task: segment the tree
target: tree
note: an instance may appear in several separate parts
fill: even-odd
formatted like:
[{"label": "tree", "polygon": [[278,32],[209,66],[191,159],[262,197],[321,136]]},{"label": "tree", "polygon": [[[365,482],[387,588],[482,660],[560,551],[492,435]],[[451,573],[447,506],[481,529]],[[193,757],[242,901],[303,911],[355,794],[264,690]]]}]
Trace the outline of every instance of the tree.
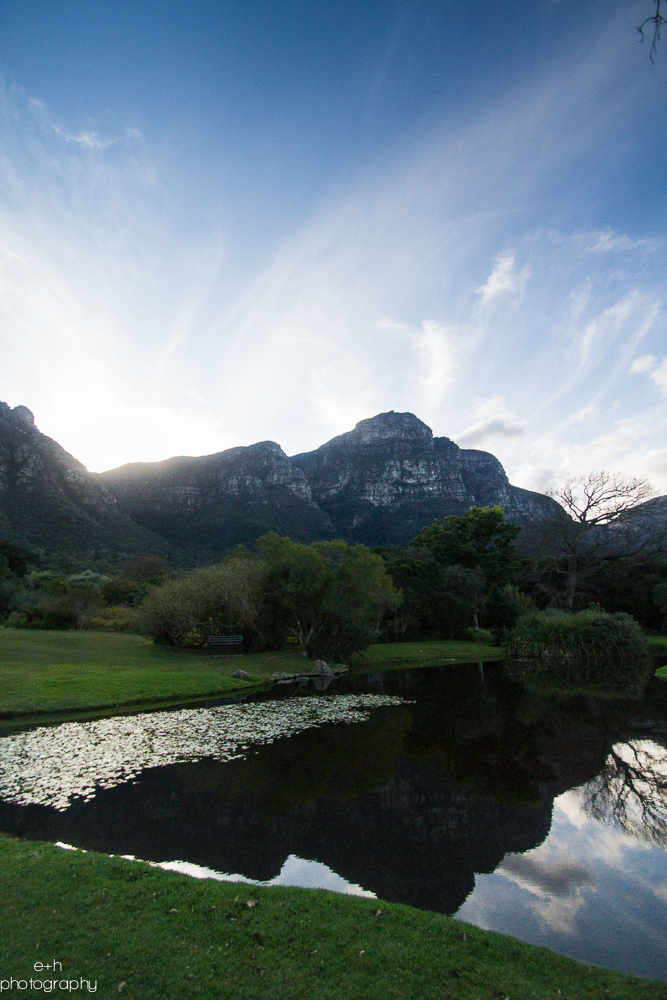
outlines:
[{"label": "tree", "polygon": [[15,577],[22,577],[26,575],[27,571],[27,552],[22,548],[6,541],[0,541],[0,577],[10,574]]},{"label": "tree", "polygon": [[170,567],[167,561],[161,556],[150,553],[144,553],[127,557],[118,565],[117,569],[120,576],[143,582],[159,585],[167,578],[170,572]]},{"label": "tree", "polygon": [[506,587],[514,576],[520,564],[515,558],[514,543],[522,529],[505,521],[503,507],[481,508],[475,507],[461,516],[450,516],[423,528],[410,544],[418,550],[427,550],[440,567],[441,587],[446,591],[446,599],[443,603],[443,612],[448,611],[450,618],[452,609],[446,607],[453,599],[462,607],[467,607],[476,629],[478,628],[478,613],[484,600],[490,593]]},{"label": "tree", "polygon": [[23,549],[6,541],[0,541],[0,619],[2,619],[11,608],[17,593],[21,586],[22,579],[26,575],[28,566],[27,559],[27,552]]},{"label": "tree", "polygon": [[562,505],[570,517],[551,524],[552,543],[557,563],[551,567],[564,577],[564,606],[571,611],[574,606],[577,590],[583,579],[607,560],[635,558],[642,553],[654,554],[662,543],[646,519],[651,519],[651,513],[639,510],[653,494],[653,489],[645,479],[625,479],[619,474],[600,470],[569,479],[552,494]]},{"label": "tree", "polygon": [[484,575],[486,589],[492,585],[503,586],[510,582],[519,565],[515,557],[514,543],[521,531],[521,527],[505,521],[503,507],[474,507],[462,516],[449,516],[440,521],[434,520],[432,525],[423,528],[410,544],[417,548],[426,548],[441,565],[457,565],[473,570],[479,569]]},{"label": "tree", "polygon": [[[466,627],[473,624],[473,607],[466,599],[469,595],[467,580],[456,577],[458,569],[462,575],[473,574],[478,589],[478,571],[467,570],[463,567],[442,567],[426,549],[409,549],[379,548],[374,551],[383,558],[388,573],[396,587],[400,589],[403,598],[399,608],[389,607],[384,614],[381,625],[382,634],[387,641],[403,641],[421,638],[454,638]],[[464,587],[468,592],[461,594]]]},{"label": "tree", "polygon": [[568,479],[561,487],[552,493],[574,520],[591,527],[600,524],[606,524],[632,512],[642,503],[654,495],[654,490],[646,480],[637,478],[625,479],[619,474],[601,470],[591,472],[582,476]]},{"label": "tree", "polygon": [[261,627],[266,641],[275,647],[282,645],[288,636],[294,637],[302,651],[309,654],[341,660],[367,647],[376,635],[381,617],[388,606],[398,606],[400,598],[381,558],[362,545],[348,546],[344,541],[322,542],[304,545],[270,532],[258,540],[257,544],[266,561],[267,568],[262,587]]}]

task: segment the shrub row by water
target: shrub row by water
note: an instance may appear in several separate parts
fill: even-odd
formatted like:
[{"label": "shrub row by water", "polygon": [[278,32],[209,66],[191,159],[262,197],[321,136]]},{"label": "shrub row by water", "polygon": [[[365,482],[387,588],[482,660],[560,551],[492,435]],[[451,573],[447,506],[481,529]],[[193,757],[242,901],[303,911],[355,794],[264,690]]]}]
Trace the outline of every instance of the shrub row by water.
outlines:
[{"label": "shrub row by water", "polygon": [[515,627],[505,635],[504,644],[507,654],[512,657],[582,660],[613,656],[632,656],[647,653],[647,646],[640,627],[632,617],[624,613],[610,614],[597,607],[574,613],[556,610],[532,611],[521,616]]}]

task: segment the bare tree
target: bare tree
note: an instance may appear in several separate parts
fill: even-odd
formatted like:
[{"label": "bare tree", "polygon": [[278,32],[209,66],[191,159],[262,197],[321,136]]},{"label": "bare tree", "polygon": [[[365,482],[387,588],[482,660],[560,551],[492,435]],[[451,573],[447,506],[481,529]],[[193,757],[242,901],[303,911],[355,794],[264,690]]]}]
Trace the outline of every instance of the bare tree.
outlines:
[{"label": "bare tree", "polygon": [[560,488],[551,493],[557,499],[574,520],[588,527],[606,523],[622,517],[653,496],[655,491],[645,479],[625,479],[619,474],[601,470],[589,473],[583,476],[568,479]]},{"label": "bare tree", "polygon": [[651,16],[645,19],[637,28],[642,44],[645,40],[645,29],[647,25],[652,25],[653,35],[649,57],[652,64],[654,62],[654,58],[657,53],[657,48],[661,38],[661,32],[663,25],[667,24],[667,20],[662,14],[661,8],[662,4],[662,0],[654,0],[655,6],[655,13]]},{"label": "bare tree", "polygon": [[616,558],[633,558],[655,546],[655,540],[648,528],[637,519],[637,511],[655,492],[645,479],[626,479],[620,474],[599,470],[582,476],[568,479],[560,488],[552,492],[552,496],[559,501],[570,517],[559,524],[556,541],[562,567],[559,572],[565,573],[565,607],[572,610],[581,577],[604,561]]},{"label": "bare tree", "polygon": [[[583,476],[572,478],[551,494],[561,505],[562,515],[536,521],[524,527],[518,543],[520,554],[532,560],[532,568],[527,566],[522,572],[524,584],[538,601],[559,604],[572,611],[577,596],[585,592],[602,565],[613,561],[634,562],[649,560],[667,551],[667,498],[648,499],[654,494],[649,482],[642,479],[626,479],[622,475],[603,471],[595,471]],[[595,595],[588,589],[591,598]]]}]

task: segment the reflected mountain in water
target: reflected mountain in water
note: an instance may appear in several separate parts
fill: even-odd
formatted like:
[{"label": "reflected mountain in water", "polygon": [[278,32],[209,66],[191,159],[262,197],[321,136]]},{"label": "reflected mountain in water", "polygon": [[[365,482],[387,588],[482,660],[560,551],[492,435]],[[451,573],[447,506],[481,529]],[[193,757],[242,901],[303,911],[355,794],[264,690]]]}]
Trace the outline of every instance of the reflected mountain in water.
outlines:
[{"label": "reflected mountain in water", "polygon": [[[145,769],[131,782],[100,790],[89,801],[77,800],[63,813],[41,805],[20,806],[0,802],[0,829],[26,837],[63,841],[80,847],[161,862],[177,859],[263,881],[275,878],[289,854],[316,860],[381,898],[447,913],[456,912],[474,887],[475,873],[492,873],[507,854],[520,854],[542,843],[550,829],[554,797],[603,776],[612,747],[636,737],[652,725],[652,741],[664,723],[667,687],[652,689],[648,700],[541,693],[510,678],[499,663],[482,669],[467,665],[348,678],[335,684],[335,693],[382,693],[412,702],[373,708],[367,721],[310,729],[251,748],[243,759],[220,761],[214,755],[200,761]],[[298,689],[285,689],[280,697],[299,697]]]}]

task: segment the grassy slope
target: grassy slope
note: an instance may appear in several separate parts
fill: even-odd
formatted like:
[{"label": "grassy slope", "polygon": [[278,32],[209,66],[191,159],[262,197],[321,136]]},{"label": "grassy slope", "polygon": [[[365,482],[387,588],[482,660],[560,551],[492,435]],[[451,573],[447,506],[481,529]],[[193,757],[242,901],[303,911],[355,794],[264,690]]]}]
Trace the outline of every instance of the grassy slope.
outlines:
[{"label": "grassy slope", "polygon": [[[224,694],[265,680],[276,672],[297,672],[312,668],[313,664],[292,652],[251,654],[240,657],[209,657],[198,653],[154,645],[148,640],[135,635],[112,633],[0,629],[0,713],[23,714],[102,708],[172,699]],[[499,654],[499,650],[470,643],[432,643],[396,643],[372,647],[358,667],[370,669],[388,660],[394,664],[447,662],[456,659],[489,659]],[[230,676],[241,667],[249,673],[251,681],[240,681]]]},{"label": "grassy slope", "polygon": [[375,900],[293,888],[266,888],[191,878],[151,868],[145,864],[97,854],[66,851],[49,844],[0,838],[0,976],[51,978],[52,973],[32,971],[35,961],[62,961],[62,977],[97,979],[100,997],[123,996],[124,1000],[179,1000],[197,996],[230,1000],[313,1000],[359,1000],[365,998],[412,1000],[584,1000],[665,1000],[665,984],[589,967],[542,949],[435,914]]}]

